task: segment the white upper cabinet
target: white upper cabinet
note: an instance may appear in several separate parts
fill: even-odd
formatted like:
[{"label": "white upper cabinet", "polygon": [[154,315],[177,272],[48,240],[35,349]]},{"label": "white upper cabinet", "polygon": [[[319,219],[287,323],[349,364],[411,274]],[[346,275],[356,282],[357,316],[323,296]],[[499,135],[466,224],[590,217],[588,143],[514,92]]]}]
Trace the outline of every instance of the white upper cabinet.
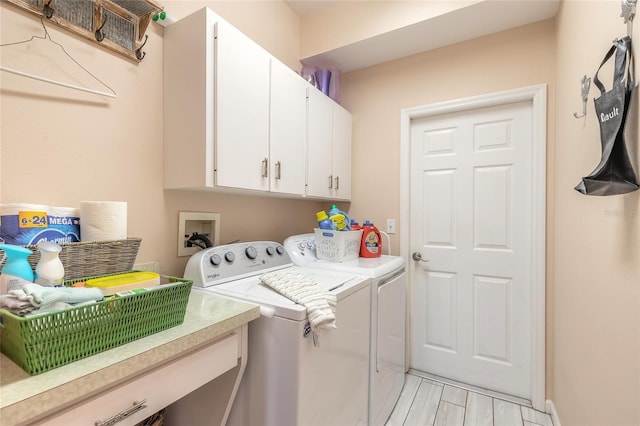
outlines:
[{"label": "white upper cabinet", "polygon": [[309,196],[325,198],[331,198],[332,194],[333,181],[332,170],[332,128],[333,106],[331,100],[321,92],[311,86],[308,92],[308,139],[307,148],[308,152],[307,175],[307,190],[306,194]]},{"label": "white upper cabinet", "polygon": [[178,189],[207,189],[244,191],[288,197],[304,197],[349,199],[351,183],[351,115],[235,28],[208,9],[204,8],[164,28],[164,187]]},{"label": "white upper cabinet", "polygon": [[270,56],[250,39],[226,22],[221,20],[216,23],[215,62],[215,72],[213,76],[215,83],[215,159],[215,185],[229,187],[256,190],[269,190],[269,132]]},{"label": "white upper cabinet", "polygon": [[295,194],[300,195],[305,193],[305,152],[306,138],[307,92],[307,82],[285,65],[273,59],[271,63],[270,142],[270,169],[269,174],[271,191],[286,194]]},{"label": "white upper cabinet", "polygon": [[214,61],[214,22],[212,14],[201,11],[184,18],[165,28],[164,33],[164,155],[164,188],[214,188],[214,182]]},{"label": "white upper cabinet", "polygon": [[164,122],[165,130],[164,153],[164,183],[166,188],[207,188],[222,187],[255,190],[268,190],[270,64],[270,56],[248,38],[207,9],[202,9],[165,28],[164,43]]},{"label": "white upper cabinet", "polygon": [[350,113],[339,105],[333,102],[333,144],[332,155],[333,187],[333,198],[343,200],[350,200],[351,196],[352,176],[351,172],[352,164],[352,117]]},{"label": "white upper cabinet", "polygon": [[306,196],[342,200],[350,200],[351,194],[351,137],[352,123],[351,114],[317,89],[310,87],[309,91],[308,104],[308,146],[307,189]]}]

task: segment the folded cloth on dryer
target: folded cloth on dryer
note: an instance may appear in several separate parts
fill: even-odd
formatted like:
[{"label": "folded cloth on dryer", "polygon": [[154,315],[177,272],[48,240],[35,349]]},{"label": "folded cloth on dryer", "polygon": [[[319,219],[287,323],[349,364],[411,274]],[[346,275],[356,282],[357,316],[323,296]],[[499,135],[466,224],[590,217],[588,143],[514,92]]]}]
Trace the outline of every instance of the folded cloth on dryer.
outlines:
[{"label": "folded cloth on dryer", "polygon": [[336,328],[335,322],[336,296],[328,291],[322,289],[313,279],[298,271],[273,271],[262,275],[260,279],[262,283],[295,302],[304,306],[307,311],[307,316],[313,332],[317,332],[317,328]]}]

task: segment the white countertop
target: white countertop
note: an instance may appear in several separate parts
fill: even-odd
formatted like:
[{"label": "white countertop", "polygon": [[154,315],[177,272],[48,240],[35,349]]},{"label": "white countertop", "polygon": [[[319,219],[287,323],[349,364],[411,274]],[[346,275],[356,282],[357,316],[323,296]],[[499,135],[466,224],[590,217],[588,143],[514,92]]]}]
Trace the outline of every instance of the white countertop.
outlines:
[{"label": "white countertop", "polygon": [[25,424],[31,420],[47,416],[83,400],[144,372],[157,367],[177,357],[216,340],[259,316],[259,309],[256,305],[228,299],[212,294],[191,291],[183,324],[101,353],[37,375],[32,377],[4,355],[0,355],[0,422],[3,426]]}]

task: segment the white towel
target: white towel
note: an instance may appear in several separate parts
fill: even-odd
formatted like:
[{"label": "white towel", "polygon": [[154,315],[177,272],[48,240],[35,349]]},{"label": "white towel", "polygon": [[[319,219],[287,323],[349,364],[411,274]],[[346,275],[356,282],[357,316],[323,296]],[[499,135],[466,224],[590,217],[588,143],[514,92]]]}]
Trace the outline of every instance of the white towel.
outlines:
[{"label": "white towel", "polygon": [[260,277],[262,283],[295,302],[304,306],[307,311],[307,316],[313,332],[317,332],[317,328],[336,328],[335,322],[336,296],[328,291],[321,289],[319,285],[312,279],[301,272],[284,270],[286,271],[275,271],[264,274]]},{"label": "white towel", "polygon": [[4,294],[0,296],[0,308],[5,309],[17,315],[23,316],[36,308],[28,301],[24,301],[19,299],[15,296],[11,294]]},{"label": "white towel", "polygon": [[8,291],[13,295],[22,301],[27,301],[36,307],[47,307],[58,302],[73,304],[84,302],[101,300],[104,297],[100,289],[96,288],[48,287],[38,285],[38,284],[31,283],[25,285],[20,289]]}]

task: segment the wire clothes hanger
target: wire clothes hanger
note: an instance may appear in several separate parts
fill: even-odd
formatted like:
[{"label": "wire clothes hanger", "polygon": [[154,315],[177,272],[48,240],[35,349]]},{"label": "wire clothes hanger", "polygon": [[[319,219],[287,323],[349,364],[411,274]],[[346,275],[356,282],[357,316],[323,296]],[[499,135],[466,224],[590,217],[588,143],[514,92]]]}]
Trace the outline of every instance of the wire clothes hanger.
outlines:
[{"label": "wire clothes hanger", "polygon": [[85,87],[58,81],[6,67],[0,64],[0,70],[21,76],[56,85],[72,89],[112,98],[116,98],[116,92],[109,86],[93,74],[83,66],[66,51],[63,45],[53,40],[47,30],[42,17],[41,19],[41,23],[44,30],[44,36],[33,35],[30,39],[11,43],[0,44],[0,47],[29,43],[35,39],[47,40],[56,45],[77,65],[89,75],[108,89],[111,92],[100,91]]}]

